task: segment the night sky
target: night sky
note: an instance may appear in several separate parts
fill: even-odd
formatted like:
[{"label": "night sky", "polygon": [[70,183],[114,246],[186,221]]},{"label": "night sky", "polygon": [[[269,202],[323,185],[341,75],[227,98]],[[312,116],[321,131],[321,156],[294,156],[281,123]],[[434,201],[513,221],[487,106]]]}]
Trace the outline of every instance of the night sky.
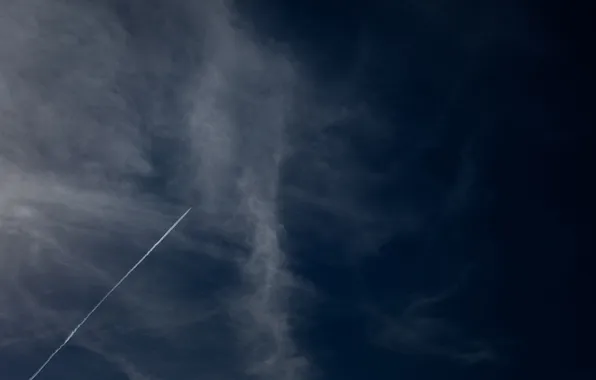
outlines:
[{"label": "night sky", "polygon": [[186,380],[270,379],[274,380],[397,379],[596,379],[592,349],[595,333],[593,258],[594,245],[594,60],[591,56],[592,12],[589,5],[531,1],[462,0],[278,1],[265,0],[192,2],[159,0],[22,2],[14,0],[0,7],[0,111],[4,131],[0,132],[0,342],[0,380],[27,379],[105,293],[189,206],[194,211],[58,354],[38,379]]}]

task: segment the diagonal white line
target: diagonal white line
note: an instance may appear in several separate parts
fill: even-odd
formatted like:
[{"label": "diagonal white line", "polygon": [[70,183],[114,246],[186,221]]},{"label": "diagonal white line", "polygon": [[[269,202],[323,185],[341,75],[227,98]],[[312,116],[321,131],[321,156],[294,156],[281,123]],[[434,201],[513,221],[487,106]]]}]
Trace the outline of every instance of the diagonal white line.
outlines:
[{"label": "diagonal white line", "polygon": [[72,331],[64,341],[47,359],[33,375],[28,380],[32,380],[36,378],[50,362],[71,339],[76,333],[91,316],[104,302],[125,280],[153,251],[176,227],[186,216],[190,212],[192,208],[190,208],[184,213],[178,219],[165,233],[144,255],[106,294],[90,311]]}]

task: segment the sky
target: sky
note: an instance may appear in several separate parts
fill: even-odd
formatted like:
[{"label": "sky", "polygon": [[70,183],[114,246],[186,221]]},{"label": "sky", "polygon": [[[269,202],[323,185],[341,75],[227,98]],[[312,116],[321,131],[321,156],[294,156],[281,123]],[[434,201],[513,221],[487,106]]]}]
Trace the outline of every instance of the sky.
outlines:
[{"label": "sky", "polygon": [[193,210],[85,323],[36,379],[143,380],[527,379],[532,378],[583,380],[596,378],[590,350],[594,337],[593,235],[595,190],[590,177],[594,153],[593,63],[590,53],[590,7],[551,2],[403,0],[321,1],[4,0],[0,10],[0,379],[28,379],[97,303],[190,206]]}]

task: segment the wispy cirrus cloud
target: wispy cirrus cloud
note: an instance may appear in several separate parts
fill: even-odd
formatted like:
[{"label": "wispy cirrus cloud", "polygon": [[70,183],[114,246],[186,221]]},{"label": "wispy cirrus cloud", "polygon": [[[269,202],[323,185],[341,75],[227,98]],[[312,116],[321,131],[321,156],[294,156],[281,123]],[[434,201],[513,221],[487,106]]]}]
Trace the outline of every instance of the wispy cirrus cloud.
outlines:
[{"label": "wispy cirrus cloud", "polygon": [[[4,356],[30,355],[33,367],[56,340],[60,340],[148,246],[182,208],[193,205],[195,211],[188,227],[182,229],[107,304],[105,313],[99,312],[73,340],[73,346],[103,357],[132,379],[178,378],[226,378],[303,379],[309,366],[293,339],[288,299],[298,285],[288,268],[278,235],[282,228],[276,209],[280,167],[287,143],[285,139],[299,75],[287,58],[273,51],[235,23],[239,16],[227,2],[211,1],[199,5],[132,2],[126,4],[23,1],[9,1],[1,5],[0,110],[3,125],[0,134],[0,199],[1,325],[0,346]],[[69,376],[68,361],[47,369],[49,376]],[[16,369],[6,378],[21,377],[23,369]]]}]

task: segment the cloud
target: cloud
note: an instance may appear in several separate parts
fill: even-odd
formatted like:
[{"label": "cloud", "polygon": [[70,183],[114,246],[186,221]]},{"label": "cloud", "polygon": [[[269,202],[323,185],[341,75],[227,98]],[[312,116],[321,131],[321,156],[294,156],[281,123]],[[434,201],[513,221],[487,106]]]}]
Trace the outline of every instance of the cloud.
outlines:
[{"label": "cloud", "polygon": [[461,328],[446,316],[440,316],[439,309],[448,302],[457,292],[461,288],[461,284],[433,296],[421,296],[414,299],[397,313],[382,312],[376,309],[370,311],[372,318],[379,327],[374,329],[374,339],[379,346],[404,354],[413,355],[431,356],[449,359],[462,364],[471,365],[485,363],[491,363],[499,360],[497,353],[489,343],[483,340],[472,337],[466,330]]},{"label": "cloud", "polygon": [[[228,4],[218,1],[160,6],[140,1],[118,6],[108,2],[6,1],[0,8],[0,113],[3,125],[0,134],[0,352],[4,355],[30,355],[33,366],[69,331],[169,225],[180,210],[193,205],[193,217],[134,274],[74,339],[76,346],[102,356],[132,379],[232,378],[301,379],[307,376],[309,365],[293,337],[290,297],[302,286],[289,270],[279,235],[283,228],[278,213],[280,170],[288,144],[286,140],[300,75],[288,58],[270,49],[236,22],[241,19]],[[46,369],[58,377],[69,377],[68,364]]]}]

